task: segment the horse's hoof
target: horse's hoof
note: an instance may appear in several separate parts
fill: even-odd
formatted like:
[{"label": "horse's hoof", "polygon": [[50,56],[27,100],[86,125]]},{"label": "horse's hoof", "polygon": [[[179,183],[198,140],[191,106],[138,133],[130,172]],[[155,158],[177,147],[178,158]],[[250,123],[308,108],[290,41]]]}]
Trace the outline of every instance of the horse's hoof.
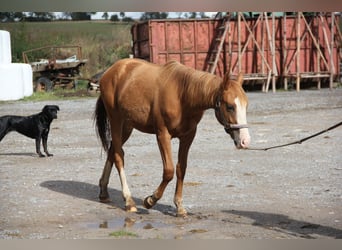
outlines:
[{"label": "horse's hoof", "polygon": [[176,216],[181,218],[186,219],[188,218],[188,214],[186,213],[177,213],[177,215]]},{"label": "horse's hoof", "polygon": [[101,203],[110,203],[110,198],[108,197],[102,198],[100,197],[99,199]]},{"label": "horse's hoof", "polygon": [[152,208],[154,204],[153,205],[153,201],[151,197],[152,196],[149,196],[145,198],[143,204],[143,206],[147,209],[148,209]]},{"label": "horse's hoof", "polygon": [[134,206],[126,206],[126,211],[128,212],[132,212],[133,213],[137,212],[137,208]]},{"label": "horse's hoof", "polygon": [[176,216],[178,217],[187,218],[188,215],[186,210],[184,209],[180,209],[179,211],[178,209]]}]

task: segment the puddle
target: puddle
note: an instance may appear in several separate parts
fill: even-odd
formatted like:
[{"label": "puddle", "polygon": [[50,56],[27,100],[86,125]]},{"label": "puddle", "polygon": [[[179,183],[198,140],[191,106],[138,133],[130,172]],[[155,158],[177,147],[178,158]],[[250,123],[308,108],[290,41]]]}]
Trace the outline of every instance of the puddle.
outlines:
[{"label": "puddle", "polygon": [[153,229],[157,229],[161,228],[170,227],[171,225],[156,221],[146,220],[141,220],[127,217],[125,218],[117,218],[112,220],[104,221],[103,221],[99,223],[87,223],[86,226],[87,228],[98,229],[116,229],[127,228],[144,229],[148,230]]}]

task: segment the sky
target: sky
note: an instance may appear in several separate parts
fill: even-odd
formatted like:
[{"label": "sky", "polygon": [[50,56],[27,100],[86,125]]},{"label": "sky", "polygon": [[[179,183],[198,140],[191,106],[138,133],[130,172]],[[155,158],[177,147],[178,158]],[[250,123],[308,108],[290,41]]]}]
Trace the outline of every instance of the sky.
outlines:
[{"label": "sky", "polygon": [[[132,17],[130,18],[136,19],[140,18],[143,12],[125,12],[125,16],[128,17]],[[102,16],[104,12],[98,12],[94,15],[91,16],[92,20],[101,19],[103,19]],[[178,16],[178,12],[169,12],[169,18],[177,18]],[[214,16],[217,12],[206,12],[206,15],[210,17]],[[108,16],[110,17],[111,15],[116,14],[119,16],[119,13],[121,12],[108,12]],[[55,12],[55,13],[57,17],[62,15],[62,12]],[[186,13],[185,11],[184,13]]]}]

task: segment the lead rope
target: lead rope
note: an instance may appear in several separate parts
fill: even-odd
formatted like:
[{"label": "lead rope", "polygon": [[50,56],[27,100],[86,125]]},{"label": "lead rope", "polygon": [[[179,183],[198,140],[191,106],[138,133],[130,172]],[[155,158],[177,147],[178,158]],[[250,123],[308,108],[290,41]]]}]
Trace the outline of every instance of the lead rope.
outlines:
[{"label": "lead rope", "polygon": [[266,151],[272,149],[289,146],[291,145],[298,144],[304,143],[303,142],[315,137],[329,131],[338,127],[342,125],[342,122],[340,122],[326,129],[312,135],[296,141],[289,143],[275,146],[263,148],[247,148],[247,150],[251,150]]}]

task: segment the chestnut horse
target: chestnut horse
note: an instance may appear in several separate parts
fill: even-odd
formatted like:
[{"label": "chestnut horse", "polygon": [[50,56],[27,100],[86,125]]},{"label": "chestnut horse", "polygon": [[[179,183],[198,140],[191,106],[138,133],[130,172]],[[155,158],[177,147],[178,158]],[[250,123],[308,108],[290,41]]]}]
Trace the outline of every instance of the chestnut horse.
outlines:
[{"label": "chestnut horse", "polygon": [[172,159],[171,138],[179,138],[178,161],[176,165],[176,172],[177,180],[174,198],[174,203],[177,209],[177,215],[186,216],[186,211],[183,206],[182,201],[183,182],[187,166],[188,153],[196,132],[197,126],[206,110],[214,107],[217,120],[230,135],[238,149],[248,147],[250,138],[247,126],[246,112],[248,101],[247,97],[242,87],[243,77],[240,73],[236,80],[229,79],[229,75],[225,75],[223,79],[212,74],[196,70],[174,61],[169,62],[162,66],[154,64],[138,59],[124,59],[115,63],[105,72],[100,81],[101,94],[97,101],[94,117],[97,129],[97,133],[101,140],[103,147],[108,154],[101,178],[99,182],[100,190],[99,198],[101,202],[109,202],[109,195],[107,189],[113,163],[115,163],[120,179],[126,211],[137,212],[136,205],[132,198],[127,182],[124,170],[124,156],[123,145],[130,136],[134,128],[145,133],[155,134],[163,162],[163,174],[161,183],[151,196],[144,199],[144,207],[151,208],[161,198],[166,187],[174,176],[174,164]]}]

